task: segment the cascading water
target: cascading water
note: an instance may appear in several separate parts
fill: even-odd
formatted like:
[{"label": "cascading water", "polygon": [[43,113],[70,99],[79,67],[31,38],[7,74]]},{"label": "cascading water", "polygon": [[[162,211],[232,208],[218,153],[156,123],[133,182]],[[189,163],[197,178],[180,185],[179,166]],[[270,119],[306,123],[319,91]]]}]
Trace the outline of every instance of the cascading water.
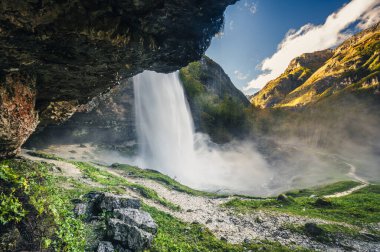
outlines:
[{"label": "cascading water", "polygon": [[172,177],[189,186],[200,189],[230,191],[246,193],[265,194],[265,183],[271,179],[271,174],[268,169],[266,163],[250,144],[238,144],[227,146],[219,146],[212,144],[207,135],[194,132],[193,122],[184,92],[177,73],[163,74],[146,71],[133,78],[134,83],[136,124],[139,146],[139,160],[136,164],[142,167],[158,170]]},{"label": "cascading water", "polygon": [[186,165],[194,159],[193,147],[194,145],[194,134],[192,118],[188,108],[183,90],[176,73],[167,74],[159,74],[154,72],[146,71],[144,73],[134,77],[135,102],[137,133],[139,141],[140,153],[140,157],[143,161],[143,166],[158,169],[171,176],[177,176],[186,172]]}]

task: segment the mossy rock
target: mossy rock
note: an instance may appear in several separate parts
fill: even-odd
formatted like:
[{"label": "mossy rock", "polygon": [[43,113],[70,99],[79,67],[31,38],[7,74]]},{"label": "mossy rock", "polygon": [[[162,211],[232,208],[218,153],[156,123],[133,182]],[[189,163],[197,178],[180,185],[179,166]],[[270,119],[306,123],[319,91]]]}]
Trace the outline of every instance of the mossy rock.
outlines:
[{"label": "mossy rock", "polygon": [[318,207],[331,207],[333,204],[331,200],[327,198],[321,197],[319,199],[318,197],[314,203],[315,206]]},{"label": "mossy rock", "polygon": [[304,227],[305,231],[308,235],[315,236],[319,236],[323,233],[323,229],[319,227],[318,226],[317,224],[313,223],[306,223]]}]

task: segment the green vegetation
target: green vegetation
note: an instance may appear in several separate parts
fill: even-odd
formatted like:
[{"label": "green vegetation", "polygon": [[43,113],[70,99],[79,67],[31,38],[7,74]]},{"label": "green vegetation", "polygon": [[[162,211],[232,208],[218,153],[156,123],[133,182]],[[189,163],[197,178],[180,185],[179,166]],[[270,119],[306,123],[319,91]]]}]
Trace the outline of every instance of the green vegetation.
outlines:
[{"label": "green vegetation", "polygon": [[[349,223],[361,226],[370,223],[376,223],[380,221],[380,205],[377,203],[380,202],[380,185],[370,185],[347,196],[325,200],[318,198],[296,195],[292,200],[285,202],[274,199],[256,200],[248,200],[234,199],[226,203],[224,206],[229,207],[241,212],[253,211],[259,209],[264,209],[268,210],[288,213],[297,215],[313,217],[329,220]],[[320,188],[319,191],[334,192],[331,188],[327,187],[327,189]],[[338,188],[335,184],[333,187]]]},{"label": "green vegetation", "polygon": [[[234,137],[240,137],[249,131],[249,125],[247,108],[248,100],[245,104],[242,100],[246,98],[235,88],[228,78],[220,71],[224,71],[214,62],[205,56],[201,61],[194,62],[185,67],[180,70],[179,75],[191,107],[194,120],[200,131],[208,133],[214,141],[221,143],[229,141]],[[215,83],[218,83],[218,87],[214,87]]]},{"label": "green vegetation", "polygon": [[[179,210],[178,206],[158,196],[158,194],[153,190],[144,186],[130,182],[126,179],[122,177],[114,175],[110,173],[105,170],[100,169],[88,163],[69,160],[64,159],[56,156],[55,155],[42,152],[33,152],[31,151],[27,153],[30,155],[39,157],[47,159],[56,160],[62,161],[74,164],[76,167],[82,171],[84,175],[85,175],[93,181],[107,187],[107,191],[120,194],[126,191],[122,187],[128,187],[136,191],[144,197],[150,199],[154,200],[160,204],[169,208],[173,210]],[[127,164],[125,167],[129,167]],[[134,168],[137,170],[139,168]]]},{"label": "green vegetation", "polygon": [[56,187],[57,179],[48,173],[51,166],[45,163],[33,162],[21,159],[14,159],[0,162],[0,199],[1,197],[0,209],[0,245],[9,250],[14,250],[16,245],[12,242],[8,243],[5,239],[9,236],[17,225],[20,233],[24,232],[33,238],[28,246],[32,250],[53,249],[56,251],[83,251],[85,244],[85,239],[84,226],[81,220],[75,218],[72,211],[72,205],[68,196],[61,191],[62,189]]},{"label": "green vegetation", "polygon": [[143,178],[153,180],[163,185],[169,189],[174,190],[196,196],[219,197],[227,197],[226,195],[222,195],[206,192],[195,190],[184,185],[171,178],[170,177],[159,172],[154,170],[147,169],[143,169],[136,167],[124,164],[113,164],[109,169],[115,169],[119,170],[123,172],[130,177]]},{"label": "green vegetation", "polygon": [[342,192],[348,190],[357,186],[361,184],[360,182],[354,181],[342,181],[331,184],[322,186],[320,186],[311,188],[294,190],[286,192],[285,194],[289,196],[296,197],[302,197],[314,195],[319,196],[324,196],[333,194],[338,192]]},{"label": "green vegetation", "polygon": [[64,161],[64,159],[53,154],[47,153],[40,151],[28,151],[27,154],[33,156],[41,158],[53,160]]},{"label": "green vegetation", "polygon": [[72,161],[71,163],[75,164],[83,173],[83,174],[87,176],[92,180],[100,184],[108,187],[112,191],[117,193],[121,193],[125,191],[122,187],[128,187],[136,191],[146,198],[154,200],[160,204],[169,208],[173,210],[179,210],[178,206],[162,198],[153,190],[144,186],[130,182],[126,179],[122,177],[114,175],[104,170],[102,170],[88,163],[82,162],[76,162]]},{"label": "green vegetation", "polygon": [[193,223],[194,224],[185,223],[173,217],[154,208],[145,205],[143,208],[152,215],[152,216],[159,226],[158,233],[153,242],[153,245],[150,251],[155,252],[167,252],[208,251],[223,252],[227,251],[231,252],[250,251],[248,250],[257,251],[305,251],[309,251],[307,250],[296,247],[290,248],[283,246],[278,243],[267,241],[253,241],[253,243],[245,243],[241,245],[228,243],[215,237],[209,230],[202,225]]},{"label": "green vegetation", "polygon": [[337,224],[317,224],[319,225],[313,224],[318,231],[318,233],[314,231],[314,233],[309,230],[306,225],[287,224],[283,228],[288,229],[293,232],[306,235],[317,241],[324,243],[334,243],[342,237],[358,239],[364,239],[366,238],[359,233],[360,229],[353,227],[349,227]]}]

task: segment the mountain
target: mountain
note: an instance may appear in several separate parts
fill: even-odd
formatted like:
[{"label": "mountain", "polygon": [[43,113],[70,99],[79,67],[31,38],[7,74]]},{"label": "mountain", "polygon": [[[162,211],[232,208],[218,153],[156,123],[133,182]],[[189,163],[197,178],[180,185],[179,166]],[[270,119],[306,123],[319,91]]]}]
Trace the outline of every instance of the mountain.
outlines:
[{"label": "mountain", "polygon": [[300,86],[317,70],[333,55],[333,51],[328,49],[327,50],[310,53],[306,53],[292,60],[287,68],[284,73],[277,78],[269,82],[262,90],[257,93],[251,98],[251,102],[256,106],[258,106],[262,108],[271,107],[282,101],[287,95]]},{"label": "mountain", "polygon": [[186,67],[182,68],[179,73],[191,110],[196,130],[209,134],[214,141],[219,143],[226,142],[235,137],[241,137],[248,131],[247,116],[245,110],[249,105],[249,101],[245,95],[238,89],[234,85],[228,76],[218,64],[206,56],[203,56],[201,60],[191,63]]},{"label": "mountain", "polygon": [[251,99],[251,103],[255,106],[263,108],[273,107],[274,108],[279,108],[283,107],[287,108],[300,107],[317,102],[325,98],[333,96],[344,90],[352,92],[362,90],[367,90],[369,94],[379,94],[380,58],[380,22],[378,24],[353,36],[344,42],[334,50],[326,50],[312,53],[304,54],[292,60],[288,67],[282,75],[276,79],[271,81],[259,92]]}]

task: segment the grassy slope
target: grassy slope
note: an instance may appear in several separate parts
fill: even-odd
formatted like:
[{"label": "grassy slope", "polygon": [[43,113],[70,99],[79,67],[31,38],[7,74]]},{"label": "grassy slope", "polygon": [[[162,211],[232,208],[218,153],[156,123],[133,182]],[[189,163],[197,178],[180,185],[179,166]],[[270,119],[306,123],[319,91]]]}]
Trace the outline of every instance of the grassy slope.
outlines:
[{"label": "grassy slope", "polygon": [[157,223],[159,228],[157,236],[150,251],[159,252],[167,252],[208,251],[223,252],[227,251],[231,252],[246,251],[305,251],[309,251],[309,250],[296,247],[288,248],[278,243],[266,241],[258,241],[251,243],[247,243],[240,245],[230,244],[225,241],[218,239],[208,230],[202,224],[193,224],[185,223],[175,218],[152,207],[144,206],[145,210],[150,213]]},{"label": "grassy slope", "polygon": [[[346,197],[331,199],[332,203],[331,207],[320,208],[313,205],[316,199],[308,197],[312,194],[321,196],[348,189],[357,185],[357,183],[346,181],[323,187],[287,192],[295,198],[286,203],[278,201],[272,198],[261,200],[232,200],[225,205],[234,208],[238,211],[251,211],[257,209],[264,209],[339,221],[361,225],[380,221],[380,207],[376,204],[380,199],[380,185],[372,185]],[[84,162],[72,162],[90,179],[104,186],[99,188],[86,185],[74,179],[50,174],[47,170],[50,166],[46,163],[25,161],[21,169],[13,159],[2,163],[24,174],[31,171],[30,167],[39,170],[49,178],[49,190],[41,189],[44,193],[39,196],[48,200],[49,204],[62,213],[60,224],[56,224],[56,233],[67,234],[76,233],[75,238],[71,242],[67,237],[60,241],[55,234],[45,239],[53,241],[61,246],[70,246],[80,252],[86,238],[86,225],[79,219],[75,219],[71,212],[73,206],[71,200],[77,198],[91,190],[106,191],[117,193],[123,193],[123,187],[128,186],[128,181]],[[158,234],[150,251],[243,251],[247,250],[288,251],[307,251],[297,248],[291,248],[267,241],[254,241],[250,243],[239,245],[232,245],[217,238],[202,225],[185,223],[170,215],[144,204],[144,209],[149,212],[158,224],[159,228]],[[138,168],[125,165],[115,165],[113,169],[120,169],[133,176],[148,178],[162,183],[171,188],[195,195],[202,195],[203,193],[186,187],[157,172],[146,170],[139,170]],[[323,242],[332,241],[334,237],[340,234],[358,236],[358,230],[354,228],[349,228],[339,225],[326,225],[321,227],[324,231],[323,235],[316,237]],[[290,225],[285,227],[293,232],[300,232],[305,233],[304,226]],[[157,199],[158,195],[153,191],[147,191],[147,198]],[[49,200],[55,197],[61,198],[62,202],[57,203],[56,200]],[[75,223],[74,227],[66,226],[66,222]],[[60,159],[54,156],[43,155],[50,158]],[[169,202],[167,207],[171,207]],[[143,192],[147,189],[143,188]]]},{"label": "grassy slope", "polygon": [[274,199],[256,200],[245,200],[235,199],[230,201],[225,204],[226,207],[234,208],[238,211],[253,211],[259,209],[263,209],[287,213],[304,216],[315,217],[328,220],[348,223],[361,226],[371,223],[376,223],[380,222],[380,205],[378,204],[380,201],[380,185],[371,185],[344,197],[327,199],[331,202],[331,206],[322,207],[315,203],[319,198],[309,197],[310,194],[323,195],[341,191],[344,188],[348,188],[348,182],[342,182],[340,183],[336,183],[331,186],[324,188],[308,190],[302,190],[297,193],[291,192],[288,194],[295,196],[286,202]]},{"label": "grassy slope", "polygon": [[[85,243],[91,235],[91,231],[85,223],[79,218],[75,218],[72,211],[74,204],[70,201],[78,198],[82,195],[94,190],[111,192],[116,193],[123,193],[122,187],[128,185],[129,182],[125,179],[113,175],[84,162],[73,162],[88,178],[105,187],[95,187],[84,184],[74,179],[51,174],[48,170],[53,168],[49,164],[42,162],[23,160],[6,160],[1,163],[1,178],[3,178],[4,166],[8,167],[12,174],[17,174],[25,176],[32,182],[32,176],[24,175],[31,172],[31,168],[46,179],[46,185],[39,187],[32,187],[36,192],[37,200],[51,205],[47,208],[43,205],[35,204],[42,209],[51,209],[60,214],[58,223],[40,223],[38,224],[52,226],[53,231],[45,237],[42,237],[43,241],[48,241],[47,246],[63,249],[69,251],[83,251]],[[289,248],[273,242],[263,241],[241,245],[233,245],[217,238],[201,224],[193,224],[185,223],[170,215],[151,207],[144,205],[144,209],[149,212],[158,224],[159,228],[158,234],[150,251],[240,251],[252,249],[257,250],[257,249],[273,251],[309,251],[301,248]],[[19,217],[16,222],[23,221],[28,221],[29,215],[21,215],[17,212],[7,214],[8,218],[15,217]],[[39,156],[46,158],[64,160],[55,156],[40,153]],[[26,191],[20,190],[20,198],[25,198]],[[153,198],[158,197],[154,192],[147,192],[154,194]],[[197,195],[201,192],[194,191]],[[0,251],[3,244],[0,243]],[[34,179],[39,180],[40,176]],[[0,228],[3,224],[4,223],[0,223]],[[153,197],[146,195],[149,198]],[[59,234],[62,238],[56,235]]]}]

